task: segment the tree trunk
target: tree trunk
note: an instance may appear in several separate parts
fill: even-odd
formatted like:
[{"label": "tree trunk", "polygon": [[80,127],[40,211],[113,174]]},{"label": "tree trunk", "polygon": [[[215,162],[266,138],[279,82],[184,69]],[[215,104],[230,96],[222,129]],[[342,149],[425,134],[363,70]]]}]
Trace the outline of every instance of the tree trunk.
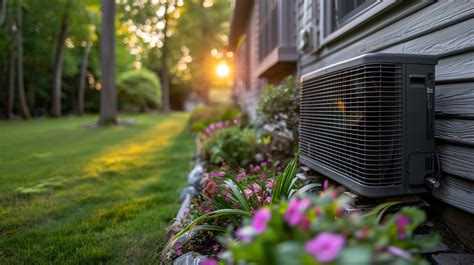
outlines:
[{"label": "tree trunk", "polygon": [[16,78],[15,71],[16,67],[15,62],[15,49],[13,48],[11,49],[9,67],[10,67],[9,72],[9,85],[8,89],[7,106],[7,117],[8,119],[12,119],[14,115],[13,114],[14,103],[15,87],[15,76]]},{"label": "tree trunk", "polygon": [[22,16],[22,0],[17,0],[16,10],[17,16],[17,32],[16,37],[17,37],[16,41],[17,47],[17,66],[18,88],[19,99],[21,114],[24,119],[30,119],[31,117],[26,100],[24,84],[23,67],[23,41],[22,30],[23,32],[22,26],[23,28],[22,21],[23,23]]},{"label": "tree trunk", "polygon": [[[53,77],[53,87],[51,101],[51,114],[53,117],[57,117],[61,116],[61,102],[62,94],[61,96],[62,76],[63,61],[64,55],[65,41],[67,36],[68,28],[68,7],[66,7],[65,12],[62,19],[56,50]],[[68,5],[68,2],[65,4]]]},{"label": "tree trunk", "polygon": [[81,71],[80,76],[80,83],[78,93],[78,114],[83,116],[84,112],[84,98],[86,81],[87,69],[88,65],[90,48],[88,44],[84,49],[84,53],[83,54]]},{"label": "tree trunk", "polygon": [[3,0],[2,2],[2,6],[0,8],[0,26],[5,22],[6,18],[7,1],[8,0]]},{"label": "tree trunk", "polygon": [[100,114],[99,125],[104,126],[118,123],[117,122],[117,108],[115,82],[115,0],[102,0],[102,26],[100,54],[101,60],[102,78],[101,97]]},{"label": "tree trunk", "polygon": [[165,9],[164,20],[165,26],[163,30],[164,34],[162,50],[161,57],[161,76],[163,105],[163,110],[165,113],[170,111],[170,91],[169,72],[167,63],[168,55],[168,44],[166,32],[167,32],[169,20],[169,16],[167,12],[169,4],[167,0],[165,4]]}]

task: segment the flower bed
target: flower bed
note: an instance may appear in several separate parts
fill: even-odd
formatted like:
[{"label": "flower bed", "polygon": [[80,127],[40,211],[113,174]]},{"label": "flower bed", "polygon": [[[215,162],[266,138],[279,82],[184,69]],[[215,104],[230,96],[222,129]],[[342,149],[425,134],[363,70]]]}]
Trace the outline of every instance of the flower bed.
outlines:
[{"label": "flower bed", "polygon": [[[388,214],[388,210],[401,205],[393,202],[379,205],[367,213],[348,211],[348,196],[342,196],[342,189],[330,187],[327,181],[323,183],[310,183],[303,177],[297,177],[298,165],[298,152],[292,159],[275,150],[283,146],[267,139],[268,135],[247,124],[242,124],[238,116],[231,120],[218,120],[210,123],[198,133],[199,159],[189,178],[190,192],[184,192],[185,203],[170,231],[170,239],[162,256],[163,263],[186,264],[351,264],[387,263],[392,264],[425,264],[421,249],[433,246],[439,240],[435,234],[426,234],[422,240],[415,239],[414,232],[425,220],[425,213],[416,207],[404,207]],[[270,90],[265,97],[268,105],[273,94]],[[290,146],[284,147],[287,153],[292,147],[290,138]],[[269,109],[262,106],[259,112]],[[293,81],[288,80],[287,86]]]}]

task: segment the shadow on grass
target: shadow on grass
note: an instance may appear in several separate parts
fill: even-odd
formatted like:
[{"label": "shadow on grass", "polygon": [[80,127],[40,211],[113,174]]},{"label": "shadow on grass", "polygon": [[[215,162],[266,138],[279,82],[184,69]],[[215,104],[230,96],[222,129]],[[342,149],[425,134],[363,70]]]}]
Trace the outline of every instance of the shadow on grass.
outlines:
[{"label": "shadow on grass", "polygon": [[1,210],[10,211],[3,214],[9,219],[0,222],[0,235],[3,239],[0,243],[0,263],[71,263],[75,264],[94,263],[118,263],[145,264],[156,263],[156,254],[166,241],[165,227],[173,217],[179,206],[177,199],[178,190],[186,184],[186,177],[194,150],[193,140],[185,124],[187,119],[178,115],[169,117],[147,131],[121,143],[105,149],[94,159],[83,168],[83,174],[65,182],[60,178],[61,186],[52,184],[47,181],[26,187],[26,191],[40,191],[31,195],[27,203],[16,204]]}]

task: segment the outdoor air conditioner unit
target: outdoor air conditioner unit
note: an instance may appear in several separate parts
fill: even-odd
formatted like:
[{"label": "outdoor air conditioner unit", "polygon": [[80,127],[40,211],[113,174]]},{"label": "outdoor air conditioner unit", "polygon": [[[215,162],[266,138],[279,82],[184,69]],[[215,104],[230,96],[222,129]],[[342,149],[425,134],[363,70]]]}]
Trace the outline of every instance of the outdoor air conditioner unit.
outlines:
[{"label": "outdoor air conditioner unit", "polygon": [[425,192],[425,181],[433,176],[435,172],[434,125],[434,75],[437,57],[427,55],[373,53],[364,55],[323,68],[307,74],[302,77],[300,136],[300,161],[305,165],[342,184],[358,194],[369,197],[377,197],[401,195]]}]

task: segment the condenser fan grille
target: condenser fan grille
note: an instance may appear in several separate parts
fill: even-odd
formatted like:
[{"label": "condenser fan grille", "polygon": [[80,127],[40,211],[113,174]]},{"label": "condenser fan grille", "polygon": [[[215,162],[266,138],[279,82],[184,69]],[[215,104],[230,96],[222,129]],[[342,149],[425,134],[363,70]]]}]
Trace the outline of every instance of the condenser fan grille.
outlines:
[{"label": "condenser fan grille", "polygon": [[319,76],[308,80],[303,80],[301,108],[301,154],[312,162],[346,177],[360,184],[368,186],[397,186],[402,185],[402,117],[403,113],[402,90],[402,71],[401,66],[394,64],[368,64],[348,68]]}]

